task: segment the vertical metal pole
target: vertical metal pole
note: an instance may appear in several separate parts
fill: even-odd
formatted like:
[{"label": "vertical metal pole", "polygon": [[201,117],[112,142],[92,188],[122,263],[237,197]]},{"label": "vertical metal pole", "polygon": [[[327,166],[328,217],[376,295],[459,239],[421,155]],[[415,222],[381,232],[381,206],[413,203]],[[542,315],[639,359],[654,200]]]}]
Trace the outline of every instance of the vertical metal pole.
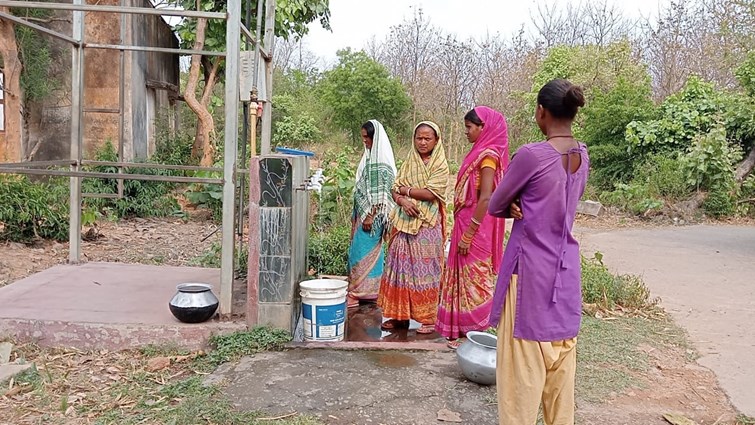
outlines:
[{"label": "vertical metal pole", "polygon": [[[71,73],[72,77],[71,94],[71,138],[70,157],[75,163],[72,167],[72,171],[78,171],[82,160],[83,120],[83,93],[84,83],[83,79],[84,57],[83,41],[84,37],[84,11],[73,11],[72,37],[80,43],[72,47],[72,54]],[[69,220],[69,262],[75,264],[80,261],[81,247],[81,177],[70,177]],[[74,5],[83,5],[85,0],[74,0]]]},{"label": "vertical metal pole", "polygon": [[[261,153],[264,155],[271,153],[272,119],[272,104],[271,100],[272,88],[272,58],[265,60],[266,98],[266,104],[263,110],[262,117]],[[275,12],[276,3],[275,0],[266,0],[265,23],[265,28],[264,47],[272,57],[274,45],[274,34]]]},{"label": "vertical metal pole", "polygon": [[[119,162],[125,162],[124,156],[125,128],[125,56],[126,54],[124,50],[120,50],[119,61],[119,128],[118,159]],[[120,45],[126,45],[126,14],[120,13]],[[124,181],[120,178],[117,182],[117,189],[118,199],[123,198],[124,194]],[[123,171],[123,167],[118,167],[118,172],[120,175]],[[124,0],[119,3],[124,6]]]},{"label": "vertical metal pole", "polygon": [[[244,238],[243,239],[244,229],[244,224],[245,218],[243,213],[245,204],[245,179],[242,177],[240,181],[237,216],[236,233],[238,237],[239,252],[243,252]],[[248,117],[250,105],[246,100],[243,104],[243,111],[242,115],[243,119],[241,140],[243,141],[242,146],[240,169],[246,169],[247,144],[246,141],[248,137],[249,125],[249,117]],[[246,0],[244,10],[245,15],[244,24],[248,29],[251,21],[251,0]],[[250,47],[250,42],[248,38],[244,36],[245,44],[245,50],[248,51]]]},{"label": "vertical metal pole", "polygon": [[239,79],[239,61],[241,10],[241,0],[228,0],[228,16],[226,34],[226,45],[227,52],[225,68],[225,110],[223,191],[222,224],[221,276],[220,289],[220,314],[231,314],[232,302],[232,291],[234,275],[234,249],[235,177],[238,146],[238,139]]}]

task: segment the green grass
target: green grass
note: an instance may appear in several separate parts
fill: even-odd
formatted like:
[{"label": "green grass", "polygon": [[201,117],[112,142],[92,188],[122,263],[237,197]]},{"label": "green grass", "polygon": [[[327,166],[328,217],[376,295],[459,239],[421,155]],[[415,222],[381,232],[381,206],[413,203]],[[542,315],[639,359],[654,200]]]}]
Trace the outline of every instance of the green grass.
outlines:
[{"label": "green grass", "polygon": [[588,402],[601,402],[613,393],[618,393],[631,387],[644,385],[636,376],[651,369],[650,357],[638,347],[644,345],[661,348],[674,347],[685,351],[689,354],[695,352],[690,349],[683,330],[666,319],[648,319],[640,317],[621,317],[604,320],[584,315],[578,345],[577,394],[579,398]]},{"label": "green grass", "polygon": [[736,421],[736,425],[755,425],[755,418],[741,414],[737,416]]},{"label": "green grass", "polygon": [[248,331],[242,331],[224,335],[215,335],[210,340],[210,345],[214,348],[207,356],[208,361],[213,367],[229,361],[233,361],[245,355],[251,355],[263,351],[278,350],[282,348],[287,342],[291,341],[291,335],[285,330],[268,327],[256,327]]},{"label": "green grass", "polygon": [[657,308],[657,299],[651,298],[649,290],[640,276],[621,274],[612,274],[603,262],[603,256],[600,252],[596,252],[593,258],[582,257],[581,261],[582,271],[582,293],[584,303],[593,305],[602,310],[613,310],[617,308],[632,311],[651,311]]},{"label": "green grass", "polygon": [[[212,337],[211,342],[213,349],[207,353],[186,351],[174,345],[149,345],[138,350],[119,352],[84,352],[60,349],[43,349],[34,345],[22,345],[17,348],[18,356],[37,365],[15,377],[12,388],[0,387],[0,417],[12,419],[9,423],[18,423],[19,418],[24,417],[29,423],[64,424],[86,419],[86,423],[127,425],[144,424],[238,424],[313,425],[322,424],[315,418],[296,414],[273,420],[272,415],[257,411],[238,411],[223,394],[221,384],[205,386],[204,377],[218,365],[245,355],[282,348],[291,338],[285,331],[268,327],[257,327],[248,331]],[[171,358],[170,365],[156,370],[150,369],[150,360],[158,357]],[[1,398],[8,388],[24,396],[12,400]]]}]

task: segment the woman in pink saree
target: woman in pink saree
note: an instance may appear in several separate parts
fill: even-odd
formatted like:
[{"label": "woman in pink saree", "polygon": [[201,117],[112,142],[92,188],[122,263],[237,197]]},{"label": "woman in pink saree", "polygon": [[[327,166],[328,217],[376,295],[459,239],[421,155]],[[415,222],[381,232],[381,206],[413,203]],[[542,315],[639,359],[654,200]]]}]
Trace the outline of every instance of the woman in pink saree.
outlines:
[{"label": "woman in pink saree", "polygon": [[497,273],[501,262],[504,246],[505,220],[487,215],[488,203],[493,192],[502,178],[509,162],[507,127],[504,116],[500,112],[485,106],[479,106],[468,112],[464,118],[467,138],[474,146],[466,156],[457,175],[454,204],[454,223],[447,265],[441,278],[440,299],[436,324],[436,331],[448,340],[449,347],[456,349],[468,331],[486,329],[491,308]]}]

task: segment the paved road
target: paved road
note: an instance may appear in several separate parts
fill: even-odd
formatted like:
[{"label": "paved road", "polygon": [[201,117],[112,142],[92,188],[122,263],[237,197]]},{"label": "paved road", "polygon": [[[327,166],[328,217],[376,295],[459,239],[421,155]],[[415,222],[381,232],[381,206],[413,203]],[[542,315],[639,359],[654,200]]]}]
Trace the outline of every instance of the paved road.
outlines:
[{"label": "paved road", "polygon": [[693,343],[701,354],[699,363],[713,370],[736,408],[746,415],[755,416],[755,227],[723,226],[690,226],[616,231],[600,231],[588,229],[576,229],[575,234],[582,242],[583,254],[588,255],[597,250],[605,254],[604,261],[614,271],[643,275],[653,295],[661,297],[662,304],[678,324],[686,328]]}]

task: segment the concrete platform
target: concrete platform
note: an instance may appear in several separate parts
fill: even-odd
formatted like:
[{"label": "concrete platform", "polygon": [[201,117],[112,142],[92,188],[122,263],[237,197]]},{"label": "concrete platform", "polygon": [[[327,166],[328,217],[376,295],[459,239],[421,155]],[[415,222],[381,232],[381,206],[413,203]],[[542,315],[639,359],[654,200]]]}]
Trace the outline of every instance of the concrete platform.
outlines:
[{"label": "concrete platform", "polygon": [[172,344],[189,349],[201,349],[212,334],[225,333],[246,329],[246,321],[221,321],[216,318],[202,324],[185,324],[174,318],[167,305],[176,291],[176,284],[187,282],[202,282],[211,284],[217,296],[219,289],[220,269],[91,262],[79,265],[58,265],[4,287],[0,288],[0,336],[11,336],[20,341],[33,341],[43,346],[63,346],[84,349],[120,349],[140,347],[149,344]]}]

